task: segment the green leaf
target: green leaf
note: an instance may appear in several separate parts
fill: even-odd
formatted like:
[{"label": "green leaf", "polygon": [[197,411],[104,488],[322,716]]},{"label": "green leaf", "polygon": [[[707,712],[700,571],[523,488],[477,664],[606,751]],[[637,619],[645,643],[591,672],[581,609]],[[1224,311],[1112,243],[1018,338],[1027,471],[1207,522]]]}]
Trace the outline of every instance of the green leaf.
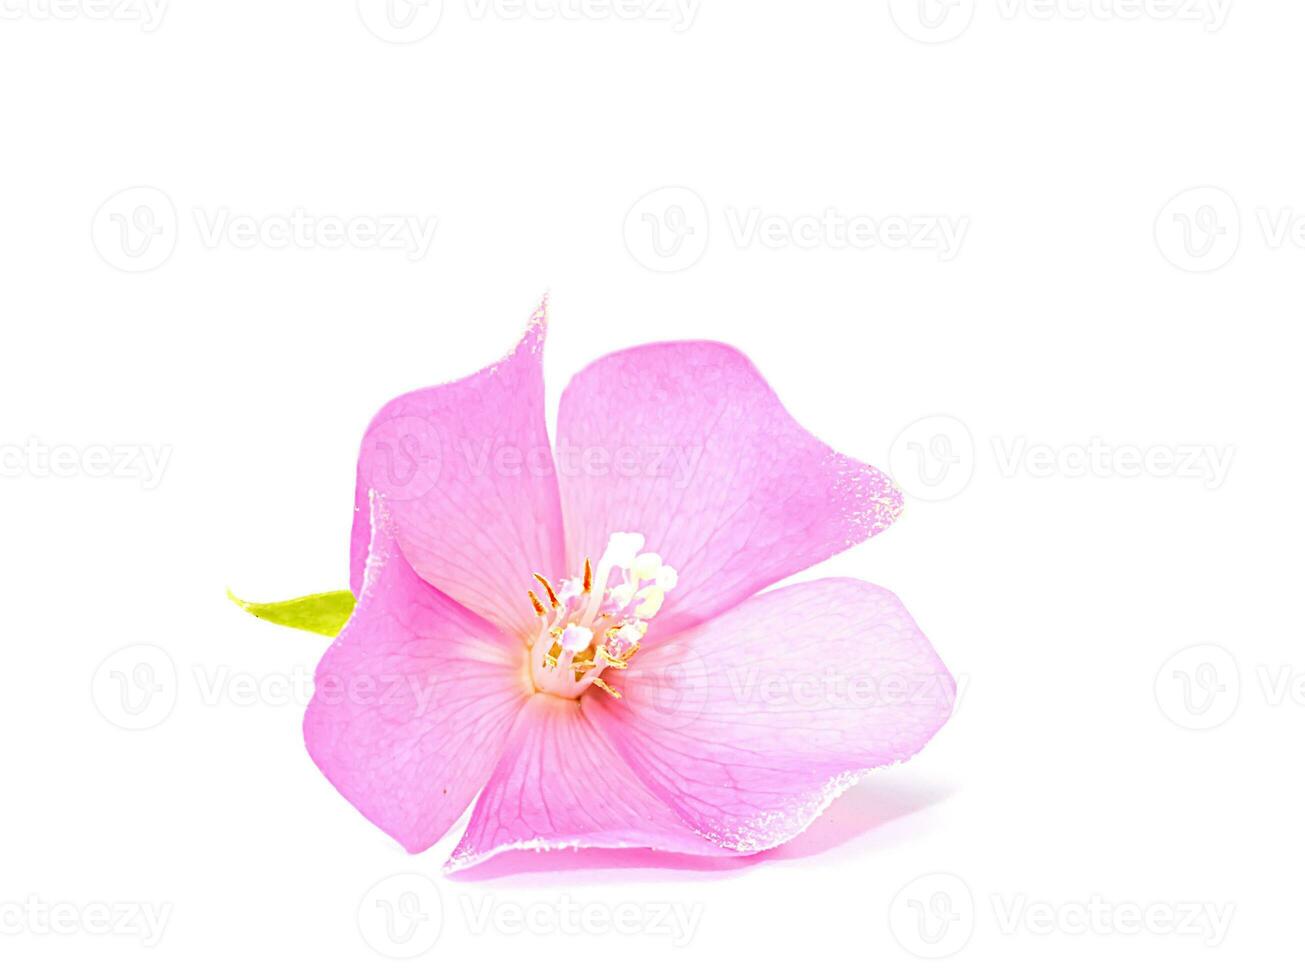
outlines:
[{"label": "green leaf", "polygon": [[227,595],[236,604],[258,618],[281,625],[332,637],[337,636],[348,620],[355,605],[355,597],[347,590],[315,594],[279,602],[264,603],[248,602],[237,597],[228,590]]}]

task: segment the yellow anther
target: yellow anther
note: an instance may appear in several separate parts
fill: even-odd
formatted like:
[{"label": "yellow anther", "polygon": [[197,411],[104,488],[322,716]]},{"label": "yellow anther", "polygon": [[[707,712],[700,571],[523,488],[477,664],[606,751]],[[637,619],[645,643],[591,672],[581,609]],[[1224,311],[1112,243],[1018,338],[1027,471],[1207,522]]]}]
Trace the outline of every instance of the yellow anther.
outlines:
[{"label": "yellow anther", "polygon": [[618,699],[622,699],[622,694],[603,681],[601,677],[593,677],[592,684],[604,691],[613,697]]}]

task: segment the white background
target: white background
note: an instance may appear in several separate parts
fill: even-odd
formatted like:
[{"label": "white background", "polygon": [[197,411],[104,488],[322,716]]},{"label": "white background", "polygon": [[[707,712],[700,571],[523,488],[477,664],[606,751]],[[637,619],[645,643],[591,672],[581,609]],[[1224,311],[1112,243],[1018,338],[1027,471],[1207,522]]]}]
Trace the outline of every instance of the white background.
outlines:
[{"label": "white background", "polygon": [[[464,976],[490,968],[535,976],[768,974],[1098,976],[1107,970],[1214,978],[1297,961],[1300,914],[1301,514],[1299,287],[1305,254],[1291,224],[1305,209],[1298,89],[1305,10],[1288,3],[996,2],[821,4],[711,0],[685,7],[538,4],[524,13],[472,0],[416,9],[406,30],[370,2],[174,4],[155,22],[121,0],[7,0],[0,23],[3,384],[0,389],[3,806],[0,810],[0,961],[7,976]],[[356,446],[369,416],[393,394],[475,371],[510,348],[545,289],[553,299],[546,375],[554,399],[569,375],[606,350],[652,340],[708,336],[747,351],[804,425],[842,451],[887,467],[916,498],[893,530],[810,573],[863,576],[899,593],[962,685],[956,716],[921,756],[850,791],[802,838],[763,858],[675,872],[651,860],[524,859],[509,871],[462,882],[439,873],[454,838],[410,858],[334,793],[302,748],[303,683],[327,642],[255,621],[225,602],[224,589],[267,600],[345,586]],[[437,220],[428,250],[377,247],[355,219]],[[277,247],[277,232],[295,214],[353,224],[349,242],[312,238]],[[167,914],[161,935],[99,923],[100,904]],[[141,662],[158,689],[143,715],[113,707]],[[411,942],[387,946],[378,901],[419,915]],[[128,476],[100,475],[98,445],[135,462]],[[942,256],[929,232],[964,226],[958,251]],[[696,923],[675,936],[657,920],[667,907]],[[602,924],[633,902],[633,935]],[[584,907],[589,928],[567,928],[562,903]],[[167,453],[160,480],[140,468],[147,452]]]}]

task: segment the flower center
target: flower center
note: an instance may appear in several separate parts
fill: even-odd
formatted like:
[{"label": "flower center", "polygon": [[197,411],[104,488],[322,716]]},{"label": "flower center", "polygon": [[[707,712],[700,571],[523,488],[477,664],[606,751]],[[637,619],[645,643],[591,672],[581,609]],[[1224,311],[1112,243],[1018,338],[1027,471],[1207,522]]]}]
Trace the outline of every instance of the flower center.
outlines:
[{"label": "flower center", "polygon": [[[605,669],[625,670],[647,632],[649,622],[661,608],[666,592],[675,587],[678,573],[655,553],[642,551],[645,536],[632,532],[618,532],[611,536],[595,572],[587,558],[581,577],[564,579],[556,590],[544,576],[535,574],[547,600],[547,604],[532,590],[528,593],[541,625],[528,655],[531,680],[537,691],[568,698],[577,698],[592,685],[615,697],[622,695],[601,677]],[[615,583],[610,582],[614,572],[619,574]]]}]

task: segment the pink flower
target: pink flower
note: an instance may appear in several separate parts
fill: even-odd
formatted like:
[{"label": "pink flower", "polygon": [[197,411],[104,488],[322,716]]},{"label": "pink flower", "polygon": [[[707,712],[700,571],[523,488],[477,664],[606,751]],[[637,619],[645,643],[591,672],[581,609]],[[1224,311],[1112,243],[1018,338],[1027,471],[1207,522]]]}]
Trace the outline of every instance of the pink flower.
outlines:
[{"label": "pink flower", "polygon": [[359,462],[351,582],[358,606],[317,670],[317,691],[304,719],[307,748],[322,772],[361,813],[413,853],[431,847],[480,795],[448,867],[458,870],[514,848],[646,847],[697,855],[748,854],[776,846],[804,830],[838,794],[870,769],[908,759],[928,741],[950,715],[955,683],[898,599],[883,588],[851,579],[825,579],[763,589],[885,529],[901,513],[901,494],[883,473],[833,451],[796,424],[752,364],[734,348],[707,342],[661,343],[610,354],[576,375],[561,398],[555,451],[546,432],[541,361],[547,312],[541,304],[524,339],[508,358],[466,379],[404,395],[380,411],[365,436]]}]

